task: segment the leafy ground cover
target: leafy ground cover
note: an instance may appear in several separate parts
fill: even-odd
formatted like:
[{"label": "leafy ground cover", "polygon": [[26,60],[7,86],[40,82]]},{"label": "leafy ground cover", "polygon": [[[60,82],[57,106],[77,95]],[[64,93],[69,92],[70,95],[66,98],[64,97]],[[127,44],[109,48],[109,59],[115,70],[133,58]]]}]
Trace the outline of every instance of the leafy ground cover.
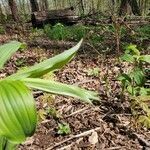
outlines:
[{"label": "leafy ground cover", "polygon": [[[39,114],[39,123],[35,135],[20,145],[19,150],[26,150],[32,149],[41,150],[62,150],[71,149],[76,150],[80,149],[87,150],[104,150],[118,150],[116,149],[125,150],[141,150],[145,148],[149,148],[149,140],[150,135],[149,130],[139,125],[132,115],[129,102],[127,97],[121,97],[121,84],[117,79],[118,75],[123,71],[127,71],[131,66],[127,63],[119,61],[117,55],[112,53],[108,54],[99,54],[99,55],[89,48],[87,50],[86,43],[70,63],[60,71],[53,73],[55,74],[46,75],[45,78],[53,78],[61,82],[80,86],[90,90],[98,91],[101,101],[100,103],[95,103],[95,105],[90,105],[84,104],[72,98],[51,95],[49,94],[44,94],[40,91],[35,91],[33,92],[38,110]],[[35,46],[37,47],[28,46],[27,50],[17,52],[11,59],[0,73],[0,79],[15,72],[20,68],[24,69],[24,67],[32,65],[45,59],[53,56],[61,51],[65,51],[63,46],[60,50],[49,47],[44,48],[40,45]],[[13,36],[2,35],[0,38],[1,43],[4,43],[9,40],[17,38],[13,35]],[[27,38],[19,38],[19,40],[29,43]]]}]

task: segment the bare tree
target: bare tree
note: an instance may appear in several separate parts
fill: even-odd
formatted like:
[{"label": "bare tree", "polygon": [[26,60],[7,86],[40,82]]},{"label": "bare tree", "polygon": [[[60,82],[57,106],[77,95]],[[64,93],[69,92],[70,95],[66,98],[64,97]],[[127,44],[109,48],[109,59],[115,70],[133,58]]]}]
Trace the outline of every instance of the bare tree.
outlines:
[{"label": "bare tree", "polygon": [[84,5],[83,0],[80,0],[81,10],[82,10],[82,14],[84,14]]},{"label": "bare tree", "polygon": [[31,8],[32,12],[40,11],[39,10],[39,8],[37,0],[30,0]]},{"label": "bare tree", "polygon": [[48,10],[49,6],[48,5],[48,0],[43,0],[44,8],[46,10]]},{"label": "bare tree", "polygon": [[121,6],[120,4],[119,14],[120,16],[126,14],[127,13],[128,5],[130,5],[133,13],[135,15],[141,15],[141,13],[138,5],[137,0],[121,0]]},{"label": "bare tree", "polygon": [[19,17],[18,12],[17,5],[15,0],[8,0],[8,2],[12,15],[12,16],[14,20],[15,21],[19,21]]}]

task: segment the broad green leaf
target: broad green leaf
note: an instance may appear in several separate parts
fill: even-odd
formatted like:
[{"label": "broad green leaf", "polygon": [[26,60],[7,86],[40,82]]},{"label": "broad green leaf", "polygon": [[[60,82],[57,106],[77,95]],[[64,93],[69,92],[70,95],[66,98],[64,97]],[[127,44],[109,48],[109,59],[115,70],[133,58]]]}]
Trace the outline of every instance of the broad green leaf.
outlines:
[{"label": "broad green leaf", "polygon": [[132,96],[136,96],[137,95],[139,91],[139,87],[132,87],[130,84],[128,87],[127,85],[127,90]]},{"label": "broad green leaf", "polygon": [[136,45],[130,44],[126,49],[126,53],[133,55],[135,55],[139,56],[140,54],[139,50],[138,50]]},{"label": "broad green leaf", "polygon": [[144,56],[140,56],[139,60],[146,61],[144,62],[150,63],[150,55],[142,55]]},{"label": "broad green leaf", "polygon": [[124,80],[130,82],[131,82],[131,80],[130,76],[124,73],[122,74],[118,77],[118,80],[123,81]]},{"label": "broad green leaf", "polygon": [[145,76],[142,70],[138,68],[137,68],[132,72],[131,72],[130,76],[133,78],[137,85],[141,85],[140,86],[144,84],[145,82]]},{"label": "broad green leaf", "polygon": [[97,97],[97,93],[90,91],[88,91],[84,89],[71,85],[69,85],[53,81],[51,81],[40,79],[31,78],[27,78],[22,80],[28,87],[35,89],[37,89],[48,92],[55,94],[57,94],[69,96],[81,99],[82,100],[89,103],[92,103],[91,100],[99,100],[98,95]]},{"label": "broad green leaf", "polygon": [[37,117],[36,113],[35,104],[33,97],[29,89],[20,81],[12,81],[2,80],[4,81],[0,81],[0,136],[4,137],[9,141],[13,143],[19,143],[25,140],[27,138],[25,137],[31,136],[34,132],[36,127]]},{"label": "broad green leaf", "polygon": [[5,144],[6,146],[7,141],[5,137],[0,136],[0,150],[4,150]]},{"label": "broad green leaf", "polygon": [[[142,87],[141,89],[140,87],[140,92],[139,92],[141,96],[145,96],[149,94],[150,90],[150,89],[149,89]],[[150,101],[150,98],[149,99]]]},{"label": "broad green leaf", "polygon": [[33,66],[23,70],[19,72],[8,77],[7,79],[17,79],[17,80],[29,77],[29,78],[33,78],[40,77],[49,72],[57,70],[61,68],[73,58],[77,51],[80,47],[82,43],[82,39],[76,46],[68,50],[67,50],[60,54],[56,56],[42,62]]},{"label": "broad green leaf", "polygon": [[17,144],[13,143],[5,138],[6,137],[0,137],[0,150],[16,150]]},{"label": "broad green leaf", "polygon": [[0,69],[2,69],[7,60],[20,48],[21,48],[21,47],[23,44],[19,42],[15,41],[13,41],[7,44],[3,44],[5,45],[0,46]]},{"label": "broad green leaf", "polygon": [[122,61],[124,61],[132,63],[136,60],[135,59],[132,55],[128,54],[124,54],[121,58]]}]

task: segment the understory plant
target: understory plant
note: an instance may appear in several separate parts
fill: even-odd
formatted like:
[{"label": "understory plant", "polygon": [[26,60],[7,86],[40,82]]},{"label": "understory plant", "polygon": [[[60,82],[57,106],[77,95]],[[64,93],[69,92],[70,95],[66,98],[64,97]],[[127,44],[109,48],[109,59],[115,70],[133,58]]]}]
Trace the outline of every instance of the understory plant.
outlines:
[{"label": "understory plant", "polygon": [[146,77],[146,66],[150,64],[150,55],[141,55],[140,51],[137,49],[136,45],[130,45],[126,48],[125,53],[121,58],[121,60],[126,62],[130,64],[131,67],[132,65],[131,69],[128,70],[127,73],[122,73],[119,79],[122,83],[122,93],[126,92],[127,91],[131,100],[131,108],[134,115],[137,116],[138,120],[145,126],[148,128],[150,128],[150,110],[149,106],[150,98],[150,88],[148,87],[146,87],[147,78]]},{"label": "understory plant", "polygon": [[[16,149],[16,146],[26,140],[26,138],[32,136],[36,130],[37,120],[37,113],[34,99],[32,93],[31,89],[36,89],[55,94],[70,96],[80,99],[88,103],[92,103],[92,100],[98,100],[97,93],[80,88],[72,85],[68,85],[50,80],[42,79],[42,76],[50,72],[56,71],[61,68],[73,58],[77,51],[81,47],[82,39],[76,46],[52,58],[46,60],[40,63],[28,68],[21,70],[16,73],[4,78],[0,80],[0,150],[11,150]],[[18,41],[14,41],[7,44],[0,46],[0,69],[2,69],[7,60],[19,49],[24,45]]]}]

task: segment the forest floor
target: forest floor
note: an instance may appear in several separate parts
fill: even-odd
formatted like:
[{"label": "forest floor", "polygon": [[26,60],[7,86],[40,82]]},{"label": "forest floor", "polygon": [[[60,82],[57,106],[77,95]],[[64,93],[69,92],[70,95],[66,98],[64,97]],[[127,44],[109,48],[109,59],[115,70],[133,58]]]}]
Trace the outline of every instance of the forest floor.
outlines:
[{"label": "forest floor", "polygon": [[[45,78],[52,78],[61,82],[70,84],[74,84],[84,88],[99,92],[100,102],[93,105],[85,104],[76,99],[62,96],[54,96],[47,94],[40,93],[35,95],[36,104],[39,111],[39,123],[36,132],[33,137],[27,139],[27,141],[19,146],[19,150],[135,150],[150,149],[150,131],[140,126],[131,114],[129,99],[121,96],[121,89],[120,84],[117,80],[119,73],[123,70],[129,69],[128,64],[119,62],[117,54],[92,54],[91,50],[86,50],[82,47],[73,60],[61,70]],[[35,63],[51,57],[63,51],[64,49],[59,50],[48,48],[44,49],[37,45],[37,47],[28,47],[26,50],[17,52],[11,59],[0,73],[0,79],[15,72],[18,69],[35,64]],[[68,123],[72,132],[67,135],[59,135],[57,132],[59,123]],[[14,37],[6,35],[0,35],[0,44],[4,43],[14,38]],[[51,108],[51,115],[42,113],[47,109],[45,108]],[[95,67],[97,71],[92,71]]]}]

